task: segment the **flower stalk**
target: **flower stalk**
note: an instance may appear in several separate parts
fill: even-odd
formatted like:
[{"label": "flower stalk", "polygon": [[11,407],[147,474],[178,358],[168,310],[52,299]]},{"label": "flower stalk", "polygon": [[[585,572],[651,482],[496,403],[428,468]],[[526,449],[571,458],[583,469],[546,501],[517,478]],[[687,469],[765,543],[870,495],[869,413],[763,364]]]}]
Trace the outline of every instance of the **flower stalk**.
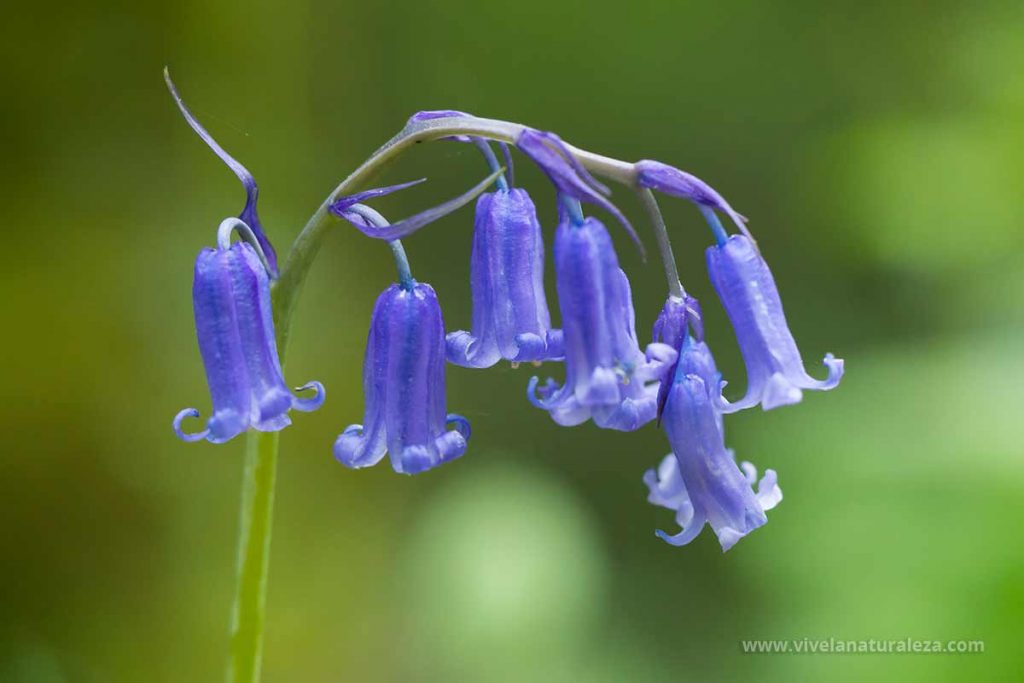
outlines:
[{"label": "flower stalk", "polygon": [[243,481],[236,577],[236,592],[232,610],[230,641],[230,651],[227,679],[230,683],[254,683],[260,680],[265,619],[266,594],[280,432],[260,432],[252,430],[247,433]]}]

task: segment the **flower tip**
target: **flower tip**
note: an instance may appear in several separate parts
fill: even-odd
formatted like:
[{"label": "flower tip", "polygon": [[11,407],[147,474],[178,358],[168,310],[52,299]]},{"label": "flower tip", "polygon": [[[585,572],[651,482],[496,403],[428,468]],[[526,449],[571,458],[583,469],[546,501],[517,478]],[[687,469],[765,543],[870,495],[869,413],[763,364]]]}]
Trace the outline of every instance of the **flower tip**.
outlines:
[{"label": "flower tip", "polygon": [[776,471],[772,469],[766,469],[764,475],[758,483],[757,496],[758,501],[766,512],[776,507],[783,499],[783,493],[778,484],[778,480]]},{"label": "flower tip", "polygon": [[677,534],[673,535],[659,529],[655,531],[655,535],[663,541],[668,544],[676,547],[680,547],[685,545],[692,541],[696,534],[689,533],[689,529],[686,529]]},{"label": "flower tip", "polygon": [[362,424],[354,424],[347,427],[337,438],[332,449],[335,459],[344,466],[353,469],[358,469],[376,464],[383,456],[383,449],[378,453],[370,453]]},{"label": "flower tip", "polygon": [[210,429],[207,428],[199,432],[191,433],[184,432],[181,425],[185,418],[199,418],[200,412],[194,408],[187,408],[180,411],[175,417],[172,424],[175,434],[182,440],[186,442],[196,442],[204,439],[210,434]]},{"label": "flower tip", "polygon": [[759,396],[756,392],[750,391],[740,399],[734,402],[730,402],[724,395],[724,390],[728,383],[726,380],[720,380],[717,395],[713,395],[713,402],[716,408],[723,414],[732,414],[752,407],[757,405],[759,401]]},{"label": "flower tip", "polygon": [[292,404],[292,408],[304,412],[311,412],[316,410],[322,406],[326,397],[325,387],[319,381],[312,381],[294,389],[295,393],[311,390],[315,391],[312,397],[304,398],[293,396]]},{"label": "flower tip", "polygon": [[447,415],[446,424],[451,427],[462,436],[464,440],[468,441],[470,439],[472,432],[470,423],[464,416],[457,414],[451,413]]},{"label": "flower tip", "polygon": [[548,409],[549,406],[545,404],[544,400],[537,395],[537,388],[540,381],[539,376],[532,376],[528,384],[526,392],[529,402],[534,406],[541,409]]},{"label": "flower tip", "polygon": [[845,364],[843,359],[838,359],[831,353],[827,353],[823,360],[823,364],[828,368],[829,372],[828,377],[824,381],[821,388],[825,390],[831,389],[838,386],[844,374],[845,368]]}]

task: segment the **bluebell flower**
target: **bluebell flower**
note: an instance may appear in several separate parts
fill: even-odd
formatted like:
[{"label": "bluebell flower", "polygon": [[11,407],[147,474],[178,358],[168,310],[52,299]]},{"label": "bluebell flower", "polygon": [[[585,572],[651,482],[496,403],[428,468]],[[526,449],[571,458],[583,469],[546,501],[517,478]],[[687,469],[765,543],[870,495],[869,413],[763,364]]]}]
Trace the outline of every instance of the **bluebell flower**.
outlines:
[{"label": "bluebell flower", "polygon": [[725,412],[733,412],[760,404],[764,410],[799,402],[805,389],[828,390],[838,385],[843,374],[844,364],[830,353],[825,356],[823,363],[829,369],[826,380],[816,380],[807,374],[799,351],[786,321],[778,291],[771,271],[754,244],[745,235],[733,235],[724,242],[706,249],[707,265],[711,281],[732,323],[746,365],[748,386],[745,397],[733,403],[720,399]]},{"label": "bluebell flower", "polygon": [[261,431],[277,431],[290,424],[289,410],[311,411],[321,406],[325,396],[323,388],[318,382],[311,382],[296,390],[315,389],[315,395],[310,398],[298,398],[285,386],[276,345],[265,256],[247,242],[230,243],[230,231],[238,230],[258,247],[255,236],[247,226],[236,218],[222,222],[218,235],[218,247],[201,250],[195,265],[193,296],[196,331],[213,405],[213,413],[203,431],[189,434],[182,430],[181,423],[187,417],[199,417],[199,411],[194,408],[183,409],[172,422],[176,434],[185,441],[207,440],[213,443],[222,443],[251,428]]},{"label": "bluebell flower", "polygon": [[528,396],[534,405],[549,411],[555,422],[567,426],[580,424],[591,418],[599,427],[631,432],[655,418],[657,411],[658,379],[675,360],[677,351],[664,343],[651,343],[645,353],[640,350],[636,336],[634,311],[628,279],[620,267],[609,234],[601,222],[591,217],[585,219],[566,210],[557,229],[554,246],[557,288],[563,326],[566,380],[560,388],[550,379],[540,388],[537,376],[530,381]]},{"label": "bluebell flower", "polygon": [[479,368],[490,367],[502,359],[517,362],[554,360],[563,357],[562,336],[560,330],[551,330],[550,317],[544,289],[544,249],[541,229],[533,202],[525,190],[514,187],[481,195],[477,203],[471,259],[471,286],[473,303],[472,332],[461,330],[447,335],[447,356],[449,361],[460,366]]},{"label": "bluebell flower", "polygon": [[445,413],[445,335],[442,311],[432,286],[412,281],[408,287],[393,284],[378,297],[372,316],[364,363],[364,386],[365,414],[363,424],[348,426],[334,444],[334,456],[344,465],[354,468],[373,466],[389,453],[393,469],[399,473],[416,474],[458,457],[466,451],[470,430],[468,422],[461,416]]},{"label": "bluebell flower", "polygon": [[184,103],[170,77],[169,72],[165,69],[165,81],[181,113],[189,125],[211,149],[235,174],[242,183],[246,194],[246,201],[239,218],[254,234],[265,257],[271,278],[277,279],[278,271],[276,252],[263,230],[257,211],[258,188],[252,175],[244,166],[223,149],[194,116]]},{"label": "bluebell flower", "polygon": [[682,546],[692,541],[706,524],[710,524],[723,550],[727,552],[740,538],[768,522],[765,512],[781,502],[782,495],[774,470],[767,470],[754,492],[756,469],[747,462],[737,466],[733,453],[725,447],[722,419],[716,404],[718,393],[718,375],[713,358],[706,344],[685,336],[662,419],[673,452],[664,458],[657,471],[649,470],[643,480],[649,489],[649,502],[676,511],[676,520],[683,530],[673,536],[659,530],[656,534],[671,545]]}]

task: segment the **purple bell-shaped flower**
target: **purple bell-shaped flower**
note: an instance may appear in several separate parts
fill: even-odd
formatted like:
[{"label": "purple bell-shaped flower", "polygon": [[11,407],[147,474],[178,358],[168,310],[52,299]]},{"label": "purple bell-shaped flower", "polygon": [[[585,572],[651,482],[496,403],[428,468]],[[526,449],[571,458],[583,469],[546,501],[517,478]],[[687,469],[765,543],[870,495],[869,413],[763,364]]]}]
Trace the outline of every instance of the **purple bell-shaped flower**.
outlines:
[{"label": "purple bell-shaped flower", "polygon": [[705,524],[710,524],[725,552],[740,539],[768,521],[765,512],[781,502],[782,496],[773,470],[767,470],[755,493],[752,487],[756,480],[756,470],[748,462],[737,466],[733,453],[725,447],[721,414],[716,406],[719,378],[713,358],[706,344],[688,336],[684,340],[665,406],[662,422],[673,450],[662,462],[657,471],[649,470],[643,478],[650,491],[649,502],[676,511],[676,519],[683,530],[672,536],[660,530],[656,534],[670,544],[680,546],[693,541]]},{"label": "purple bell-shaped flower", "polygon": [[593,217],[584,219],[565,210],[555,238],[556,281],[563,326],[566,378],[561,388],[552,379],[538,389],[538,377],[531,380],[527,395],[533,404],[548,411],[557,424],[568,426],[580,424],[590,418],[600,427],[631,432],[655,418],[657,411],[658,380],[676,359],[676,351],[665,343],[648,344],[646,354],[640,350],[636,336],[634,311],[628,279],[620,267],[609,235],[603,224]]},{"label": "purple bell-shaped flower", "polygon": [[[202,250],[196,260],[193,293],[196,331],[213,405],[213,414],[203,431],[189,434],[182,431],[181,424],[186,417],[199,417],[199,411],[193,407],[180,411],[173,421],[175,433],[185,441],[207,440],[213,443],[223,443],[251,427],[260,431],[277,431],[290,424],[289,410],[311,411],[321,406],[325,396],[322,385],[314,381],[296,390],[314,389],[316,393],[312,398],[297,398],[285,385],[276,346],[266,259],[253,232],[240,220],[231,218],[220,225],[217,248]],[[231,230],[238,230],[249,242],[230,243]]]},{"label": "purple bell-shaped flower", "polygon": [[389,453],[393,469],[399,473],[416,474],[458,457],[465,452],[470,434],[469,424],[463,417],[445,412],[445,337],[443,316],[436,294],[430,285],[411,282],[389,286],[377,299],[372,316],[364,363],[364,387],[365,415],[363,424],[349,426],[337,439],[334,446],[335,457],[344,465],[354,468],[373,466]]},{"label": "purple bell-shaped flower", "polygon": [[514,362],[536,362],[560,359],[563,353],[561,331],[551,330],[550,317],[543,283],[544,249],[541,229],[533,202],[525,190],[518,187],[482,194],[477,202],[471,261],[471,284],[473,304],[472,331],[457,331],[447,335],[447,359],[455,365],[477,368],[490,367],[502,359]]},{"label": "purple bell-shaped flower", "polygon": [[802,401],[802,390],[828,390],[837,386],[843,374],[844,363],[829,352],[823,362],[829,370],[826,380],[816,380],[806,372],[799,350],[787,324],[774,278],[765,261],[751,240],[743,235],[732,235],[723,243],[708,248],[706,253],[709,276],[732,323],[746,365],[748,385],[746,395],[734,404],[720,398],[724,412],[733,412],[760,404],[765,410]]}]

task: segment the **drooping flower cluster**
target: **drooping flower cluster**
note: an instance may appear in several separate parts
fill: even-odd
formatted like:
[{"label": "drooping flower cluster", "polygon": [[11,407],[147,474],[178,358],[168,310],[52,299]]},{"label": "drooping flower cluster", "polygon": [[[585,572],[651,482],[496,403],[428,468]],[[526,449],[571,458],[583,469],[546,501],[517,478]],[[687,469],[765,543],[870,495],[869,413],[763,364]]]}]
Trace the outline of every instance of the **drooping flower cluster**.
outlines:
[{"label": "drooping flower cluster", "polygon": [[[674,510],[681,531],[657,535],[672,545],[686,545],[709,524],[724,551],[767,521],[766,513],[783,499],[773,469],[758,481],[752,464],[737,461],[724,440],[724,414],[759,405],[765,410],[801,401],[803,389],[830,390],[840,382],[844,362],[826,355],[827,380],[809,377],[787,324],[773,276],[740,215],[720,194],[696,177],[655,160],[632,164],[582,155],[553,134],[523,127],[502,139],[503,168],[483,136],[495,122],[453,110],[416,113],[407,124],[413,132],[461,119],[468,124],[442,139],[477,145],[493,173],[465,194],[393,224],[363,202],[416,184],[407,183],[334,198],[328,209],[364,234],[391,244],[400,279],[380,293],[371,318],[363,369],[364,419],[344,429],[333,444],[336,459],[351,469],[372,466],[388,455],[396,473],[418,474],[464,455],[471,432],[467,419],[446,411],[446,364],[486,369],[502,361],[562,364],[564,380],[531,378],[526,398],[563,427],[592,421],[596,427],[629,432],[654,422],[664,429],[671,449],[658,468],[643,475],[651,503]],[[289,424],[288,410],[314,410],[323,401],[323,387],[313,382],[314,398],[298,399],[284,386],[275,343],[269,283],[277,275],[275,256],[255,214],[256,187],[250,174],[217,144],[176,98],[188,122],[244,182],[248,199],[241,218],[224,223],[215,249],[203,250],[196,265],[194,297],[197,333],[213,400],[213,414],[204,432],[188,435],[181,430],[182,419],[199,414],[194,408],[180,412],[173,426],[182,439],[222,442],[248,429],[277,430]],[[632,291],[607,228],[596,216],[584,216],[583,203],[610,214],[640,247],[633,225],[609,199],[610,190],[592,177],[584,164],[613,164],[611,173],[649,196],[651,190],[693,202],[705,216],[716,242],[707,249],[708,274],[734,328],[747,370],[747,394],[731,402],[722,395],[724,385],[705,338],[700,304],[675,281],[655,323],[650,343],[642,346],[636,332]],[[447,331],[435,289],[413,278],[400,240],[477,198],[470,260],[472,313],[470,329]],[[556,292],[561,328],[553,328],[544,284],[545,240],[535,204],[525,189],[513,186],[509,143],[513,142],[551,181],[558,218],[553,240]],[[725,214],[740,232],[730,236],[716,214]],[[230,244],[230,230],[238,230],[246,240]]]},{"label": "drooping flower cluster", "polygon": [[[724,552],[749,532],[767,523],[766,513],[783,499],[774,470],[767,470],[760,482],[756,482],[756,468],[746,461],[737,464],[733,452],[725,447],[723,414],[760,404],[764,410],[801,401],[800,389],[830,389],[838,385],[844,363],[828,354],[829,379],[820,382],[808,377],[785,319],[773,277],[745,226],[746,219],[733,209],[716,191],[694,176],[656,161],[643,161],[636,164],[638,185],[692,201],[702,211],[718,243],[707,249],[708,274],[733,325],[748,372],[748,396],[731,404],[720,393],[724,385],[705,340],[699,305],[688,297],[669,297],[655,325],[654,336],[674,346],[680,355],[669,376],[663,377],[659,399],[662,422],[673,450],[655,470],[649,470],[644,477],[651,503],[674,510],[682,530],[673,536],[659,530],[657,535],[672,545],[685,545],[694,539],[706,523],[712,527]],[[729,236],[714,212],[726,213],[742,234]]]}]

